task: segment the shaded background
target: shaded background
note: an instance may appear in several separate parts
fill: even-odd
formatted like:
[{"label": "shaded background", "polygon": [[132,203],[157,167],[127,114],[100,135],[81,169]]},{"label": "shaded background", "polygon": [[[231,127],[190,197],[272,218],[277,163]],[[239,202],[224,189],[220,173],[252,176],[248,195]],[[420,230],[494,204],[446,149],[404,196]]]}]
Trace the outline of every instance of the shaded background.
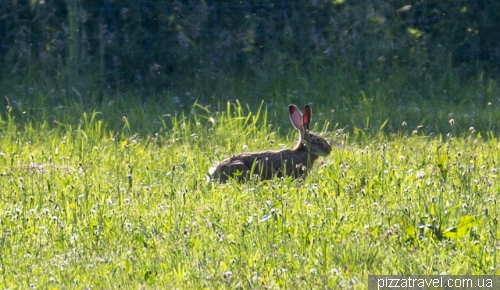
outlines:
[{"label": "shaded background", "polygon": [[[431,98],[437,95],[428,91],[437,76],[453,74],[452,81],[468,81],[479,76],[493,79],[498,76],[500,60],[500,2],[495,0],[467,1],[412,1],[408,0],[380,1],[317,0],[313,1],[243,1],[67,0],[7,0],[0,3],[0,36],[1,86],[8,94],[24,93],[19,85],[49,92],[51,103],[56,104],[66,97],[101,102],[106,100],[107,93],[140,89],[149,92],[183,92],[178,97],[187,98],[185,91],[193,92],[198,99],[231,99],[231,85],[238,84],[248,91],[247,99],[271,97],[276,88],[282,89],[284,78],[298,83],[304,77],[310,86],[317,77],[328,83],[328,76],[346,85],[332,89],[331,94],[346,94],[361,90],[373,81],[385,81],[393,75],[404,72],[407,89],[414,89],[416,95]],[[213,94],[221,87],[228,93]],[[140,98],[148,98],[147,94],[140,94]]]}]

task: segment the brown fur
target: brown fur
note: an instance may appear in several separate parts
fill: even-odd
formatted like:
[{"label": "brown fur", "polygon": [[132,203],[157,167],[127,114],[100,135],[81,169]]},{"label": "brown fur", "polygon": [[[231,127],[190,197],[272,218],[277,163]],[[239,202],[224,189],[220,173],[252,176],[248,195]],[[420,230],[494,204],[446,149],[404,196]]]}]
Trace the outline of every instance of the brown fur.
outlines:
[{"label": "brown fur", "polygon": [[[326,140],[319,136],[308,131],[311,114],[310,108],[306,106],[304,117],[300,114],[300,112],[294,105],[290,105],[290,115],[292,123],[299,132],[300,136],[299,142],[294,149],[286,149],[274,151],[264,151],[247,153],[243,153],[224,159],[210,174],[212,179],[225,182],[230,178],[236,178],[240,181],[256,176],[262,179],[271,179],[275,177],[280,177],[291,176],[294,178],[305,178],[308,169],[312,167],[315,160],[320,156],[325,156],[329,155],[332,149]],[[304,119],[303,125],[297,120]]]}]

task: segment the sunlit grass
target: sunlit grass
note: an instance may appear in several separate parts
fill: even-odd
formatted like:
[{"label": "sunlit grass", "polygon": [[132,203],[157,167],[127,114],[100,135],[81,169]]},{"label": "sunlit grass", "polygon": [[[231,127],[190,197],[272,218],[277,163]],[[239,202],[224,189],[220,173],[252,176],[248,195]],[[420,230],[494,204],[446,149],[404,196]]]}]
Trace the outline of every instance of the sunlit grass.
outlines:
[{"label": "sunlit grass", "polygon": [[[195,104],[188,110],[170,110],[152,105],[88,112],[74,107],[78,115],[71,115],[71,109],[50,121],[18,120],[26,115],[11,108],[2,116],[0,146],[0,182],[2,186],[0,202],[0,271],[2,288],[136,288],[140,286],[187,288],[280,288],[291,287],[366,288],[368,274],[498,274],[498,251],[500,235],[498,224],[498,183],[499,143],[492,132],[451,128],[447,118],[442,125],[451,135],[431,134],[432,128],[414,129],[407,125],[384,132],[384,121],[378,127],[368,122],[364,128],[334,121],[341,108],[334,110],[312,104],[318,113],[315,131],[329,130],[326,135],[336,146],[331,155],[318,163],[304,182],[287,179],[253,183],[206,183],[206,172],[216,161],[243,150],[277,149],[294,145],[298,137],[289,124],[284,104],[274,104],[272,115],[265,103],[255,108],[235,102],[212,107]],[[454,126],[463,126],[459,118],[454,116]],[[491,109],[485,103],[484,116]]]}]

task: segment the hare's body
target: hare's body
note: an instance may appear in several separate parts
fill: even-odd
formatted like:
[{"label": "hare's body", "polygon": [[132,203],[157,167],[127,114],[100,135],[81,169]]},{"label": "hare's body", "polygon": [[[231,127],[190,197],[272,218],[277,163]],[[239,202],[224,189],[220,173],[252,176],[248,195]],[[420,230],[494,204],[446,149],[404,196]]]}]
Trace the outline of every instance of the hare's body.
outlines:
[{"label": "hare's body", "polygon": [[274,151],[263,151],[237,154],[224,160],[215,168],[210,173],[212,179],[224,182],[231,177],[243,180],[256,176],[262,179],[270,179],[277,177],[291,176],[294,178],[304,178],[308,170],[319,156],[324,156],[329,155],[332,149],[326,140],[308,131],[308,129],[311,113],[309,106],[305,106],[305,112],[304,117],[294,105],[289,106],[291,121],[294,126],[300,133],[300,138],[297,146],[293,149],[285,149]]},{"label": "hare's body", "polygon": [[311,155],[306,151],[301,150],[297,151],[290,149],[284,149],[276,151],[265,151],[239,154],[228,158],[221,162],[212,174],[212,178],[218,180],[225,182],[230,177],[235,177],[241,180],[247,179],[252,175],[258,176],[261,179],[270,179],[277,177],[291,176],[294,178],[305,177],[307,169],[313,165],[318,156]]}]

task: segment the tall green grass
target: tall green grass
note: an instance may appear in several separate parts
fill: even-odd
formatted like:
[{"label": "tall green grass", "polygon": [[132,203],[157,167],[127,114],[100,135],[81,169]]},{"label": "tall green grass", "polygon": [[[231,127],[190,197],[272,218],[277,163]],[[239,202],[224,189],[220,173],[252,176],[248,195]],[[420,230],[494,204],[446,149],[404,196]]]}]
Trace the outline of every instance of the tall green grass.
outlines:
[{"label": "tall green grass", "polygon": [[[78,101],[52,107],[44,103],[9,103],[0,120],[0,181],[2,185],[0,203],[0,285],[5,288],[238,288],[318,288],[365,289],[369,274],[498,274],[500,228],[498,224],[498,177],[497,102],[489,87],[466,85],[462,95],[485,94],[473,106],[467,101],[441,106],[442,100],[428,99],[412,106],[401,106],[384,95],[391,86],[378,92],[373,88],[340,99],[313,98],[310,91],[299,85],[275,101],[215,103],[209,99],[197,98],[197,91],[189,91],[195,100],[177,102],[172,92],[157,102],[143,102],[130,96],[117,96],[105,104],[97,105],[90,111]],[[282,180],[219,184],[206,181],[207,170],[217,161],[244,150],[278,149],[293,146],[298,137],[289,124],[286,108],[288,102],[302,103],[313,101],[315,131],[320,131],[336,146],[331,155],[320,160],[305,181]],[[319,86],[321,92],[333,97],[335,91]]]}]

